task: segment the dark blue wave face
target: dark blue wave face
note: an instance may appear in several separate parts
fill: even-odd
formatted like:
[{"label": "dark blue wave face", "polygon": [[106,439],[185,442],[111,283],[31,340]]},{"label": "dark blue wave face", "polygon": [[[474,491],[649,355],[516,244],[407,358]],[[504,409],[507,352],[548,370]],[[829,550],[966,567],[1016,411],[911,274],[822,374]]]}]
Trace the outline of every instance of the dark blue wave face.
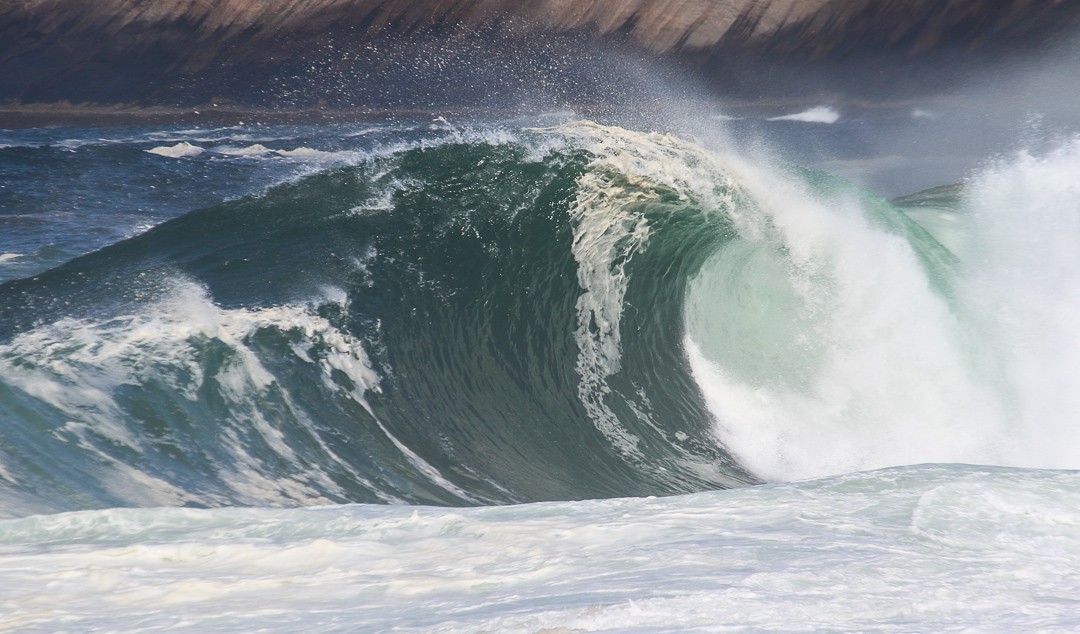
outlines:
[{"label": "dark blue wave face", "polygon": [[541,151],[539,141],[424,143],[350,166],[334,167],[259,194],[195,211],[38,276],[0,285],[0,457],[11,507],[60,509],[137,504],[297,504],[346,501],[463,504],[678,493],[753,481],[719,446],[681,349],[685,281],[732,231],[675,190],[614,180],[629,194],[624,207],[651,223],[654,239],[640,254],[614,241],[623,254],[604,267],[626,272],[620,355],[596,362],[593,342],[606,336],[603,312],[583,309],[581,180],[589,169],[590,153],[569,146]]}]

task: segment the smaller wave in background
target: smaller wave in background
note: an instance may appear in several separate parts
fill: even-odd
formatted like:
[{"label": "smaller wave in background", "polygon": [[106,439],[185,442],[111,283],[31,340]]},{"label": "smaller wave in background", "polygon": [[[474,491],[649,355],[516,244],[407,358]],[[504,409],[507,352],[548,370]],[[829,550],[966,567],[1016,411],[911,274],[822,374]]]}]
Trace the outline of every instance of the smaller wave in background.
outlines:
[{"label": "smaller wave in background", "polygon": [[203,153],[204,149],[187,142],[183,141],[171,146],[159,146],[145,151],[148,153],[171,158],[182,158],[196,156]]},{"label": "smaller wave in background", "polygon": [[839,112],[834,108],[829,106],[816,106],[807,110],[792,114],[774,117],[767,119],[770,121],[788,121],[808,123],[829,124],[833,124],[840,120],[841,116]]}]

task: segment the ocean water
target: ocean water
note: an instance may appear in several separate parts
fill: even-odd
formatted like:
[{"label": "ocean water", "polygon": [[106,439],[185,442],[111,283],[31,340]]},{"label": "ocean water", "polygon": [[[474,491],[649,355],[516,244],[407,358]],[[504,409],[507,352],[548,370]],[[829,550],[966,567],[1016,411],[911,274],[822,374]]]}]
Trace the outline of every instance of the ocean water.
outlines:
[{"label": "ocean water", "polygon": [[[1080,261],[1080,141],[1072,137],[991,157],[939,187],[890,200],[828,170],[838,162],[776,160],[736,142],[592,122],[563,114],[527,119],[211,128],[44,129],[0,132],[0,628],[15,631],[1000,631],[1076,631],[1080,621],[1080,391]],[[810,114],[752,123],[782,138],[836,124],[840,114],[821,107]]]}]

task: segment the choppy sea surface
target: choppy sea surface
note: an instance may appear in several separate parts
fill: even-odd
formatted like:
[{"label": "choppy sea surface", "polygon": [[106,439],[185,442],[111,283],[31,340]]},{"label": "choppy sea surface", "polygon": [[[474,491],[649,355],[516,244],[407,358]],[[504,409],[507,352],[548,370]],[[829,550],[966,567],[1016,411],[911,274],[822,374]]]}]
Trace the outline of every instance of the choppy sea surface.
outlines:
[{"label": "choppy sea surface", "polygon": [[[505,120],[379,122],[347,125],[0,130],[0,628],[17,631],[1075,631],[1080,625],[1080,342],[1080,186],[1080,140],[1066,135],[1032,150],[989,156],[957,177],[939,166],[942,183],[915,169],[866,175],[883,164],[859,149],[836,112],[824,107],[768,122],[710,121],[722,133],[703,135],[588,121],[569,113]],[[740,132],[798,144],[802,153],[771,152],[739,139]]]}]

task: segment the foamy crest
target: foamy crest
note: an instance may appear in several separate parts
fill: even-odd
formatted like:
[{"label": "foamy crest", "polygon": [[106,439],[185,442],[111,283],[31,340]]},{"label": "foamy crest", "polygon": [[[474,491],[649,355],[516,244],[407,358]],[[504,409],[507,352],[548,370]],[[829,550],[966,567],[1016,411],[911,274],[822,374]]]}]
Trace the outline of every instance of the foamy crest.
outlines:
[{"label": "foamy crest", "polygon": [[597,427],[624,453],[637,456],[637,438],[625,430],[604,400],[609,392],[605,379],[621,369],[621,319],[628,282],[627,265],[637,253],[644,249],[651,230],[642,211],[643,204],[659,200],[658,187],[664,187],[693,196],[708,206],[731,206],[723,187],[715,175],[719,170],[714,158],[692,145],[666,135],[646,134],[584,122],[555,127],[559,134],[581,145],[596,156],[578,183],[578,193],[571,213],[575,222],[573,252],[578,265],[578,281],[583,291],[576,304],[578,321],[575,337],[579,350],[576,367],[580,377],[579,396]]},{"label": "foamy crest", "polygon": [[[209,300],[201,286],[179,281],[170,296],[136,314],[101,320],[65,319],[18,335],[0,349],[0,381],[64,413],[69,421],[53,433],[57,438],[76,443],[110,466],[101,473],[102,486],[117,498],[141,505],[173,505],[196,501],[203,503],[225,502],[186,492],[152,469],[137,468],[114,456],[114,447],[145,455],[156,437],[142,432],[124,398],[133,385],[140,390],[165,390],[194,403],[204,399],[208,390],[227,403],[228,415],[215,422],[216,450],[228,457],[212,460],[216,478],[234,502],[267,504],[328,503],[322,492],[344,493],[318,464],[330,464],[364,483],[364,479],[322,442],[314,424],[257,354],[251,340],[261,331],[274,330],[297,338],[292,351],[305,362],[317,364],[325,387],[332,392],[342,392],[370,411],[364,393],[379,391],[379,378],[372,368],[360,342],[338,330],[308,306],[283,306],[248,309],[222,309]],[[278,407],[309,433],[304,444],[315,443],[325,463],[310,464],[275,421]],[[274,456],[281,469],[268,466],[267,452]],[[197,427],[212,421],[191,420]],[[348,377],[348,383],[340,383],[338,376]]]},{"label": "foamy crest", "polygon": [[325,161],[343,160],[350,157],[350,153],[334,152],[324,151],[306,147],[298,147],[291,150],[275,150],[274,153],[282,157],[295,159]]},{"label": "foamy crest", "polygon": [[231,156],[250,157],[259,157],[271,153],[273,150],[261,144],[256,143],[252,145],[240,147],[226,146],[217,147],[214,151],[217,153]]},{"label": "foamy crest", "polygon": [[827,192],[765,169],[736,164],[734,173],[751,197],[763,224],[720,250],[691,283],[687,312],[687,351],[696,377],[717,420],[721,442],[749,469],[768,480],[796,479],[902,464],[950,462],[1069,468],[1080,467],[1077,433],[1071,423],[1080,413],[1080,348],[1074,334],[1080,315],[1080,270],[1074,256],[1080,249],[1080,192],[1074,177],[1080,163],[1080,143],[1074,141],[1040,159],[1027,154],[987,170],[969,184],[968,211],[973,229],[964,241],[960,279],[945,286],[934,278],[956,271],[931,271],[916,251],[917,233],[903,233],[874,218],[885,208],[853,190]]},{"label": "foamy crest", "polygon": [[1043,155],[1024,152],[987,168],[967,185],[966,211],[972,228],[966,251],[962,254],[967,265],[962,287],[968,310],[974,315],[978,335],[984,342],[983,367],[988,379],[996,385],[1004,399],[1003,415],[1012,437],[1009,462],[1026,466],[1080,468],[1080,432],[1075,423],[1080,417],[1080,338],[1076,337],[1080,316],[1080,211],[1080,138],[1071,138]]},{"label": "foamy crest", "polygon": [[185,141],[183,141],[171,146],[159,146],[145,151],[148,153],[170,158],[182,158],[198,156],[204,152],[203,148],[194,145]]}]

